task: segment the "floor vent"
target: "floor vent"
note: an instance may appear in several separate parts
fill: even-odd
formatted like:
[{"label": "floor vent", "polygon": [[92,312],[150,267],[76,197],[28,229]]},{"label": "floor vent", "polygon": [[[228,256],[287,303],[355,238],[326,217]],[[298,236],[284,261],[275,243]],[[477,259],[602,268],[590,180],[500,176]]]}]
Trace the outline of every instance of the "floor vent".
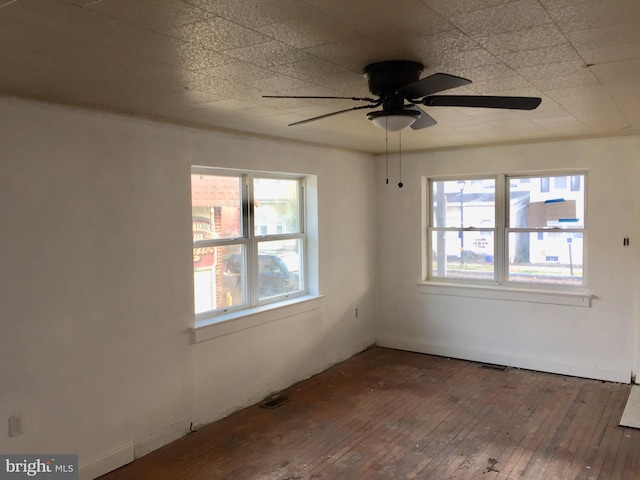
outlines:
[{"label": "floor vent", "polygon": [[479,368],[495,370],[502,371],[506,371],[508,367],[502,365],[490,364],[481,364],[479,367]]},{"label": "floor vent", "polygon": [[273,409],[278,407],[284,404],[288,401],[288,396],[280,394],[276,394],[266,399],[260,403],[260,407],[269,409]]}]

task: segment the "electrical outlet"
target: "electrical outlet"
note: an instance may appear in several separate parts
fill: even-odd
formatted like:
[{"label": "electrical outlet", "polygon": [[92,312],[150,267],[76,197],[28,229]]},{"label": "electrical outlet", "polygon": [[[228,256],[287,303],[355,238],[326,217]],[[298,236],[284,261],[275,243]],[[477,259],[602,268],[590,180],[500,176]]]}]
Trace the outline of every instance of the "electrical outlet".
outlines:
[{"label": "electrical outlet", "polygon": [[24,428],[22,414],[16,414],[18,415],[11,416],[8,421],[9,433],[9,437],[14,437],[23,434],[23,426]]}]

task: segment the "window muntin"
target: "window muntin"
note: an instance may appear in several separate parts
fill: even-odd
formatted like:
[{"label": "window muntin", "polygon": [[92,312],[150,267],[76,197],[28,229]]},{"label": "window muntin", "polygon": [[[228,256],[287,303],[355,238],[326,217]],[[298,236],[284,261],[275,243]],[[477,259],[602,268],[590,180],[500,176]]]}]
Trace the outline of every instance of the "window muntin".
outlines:
[{"label": "window muntin", "polygon": [[427,278],[457,281],[476,281],[503,284],[551,284],[555,286],[585,287],[584,264],[586,221],[586,173],[572,174],[532,175],[523,176],[503,175],[482,179],[480,183],[477,178],[430,179],[428,183],[430,200],[428,247],[428,267],[426,272]]},{"label": "window muntin", "polygon": [[194,281],[194,301],[196,317],[203,317],[272,302],[304,293],[304,253],[305,235],[303,227],[302,178],[295,177],[255,175],[251,173],[230,173],[194,166],[191,174]]}]

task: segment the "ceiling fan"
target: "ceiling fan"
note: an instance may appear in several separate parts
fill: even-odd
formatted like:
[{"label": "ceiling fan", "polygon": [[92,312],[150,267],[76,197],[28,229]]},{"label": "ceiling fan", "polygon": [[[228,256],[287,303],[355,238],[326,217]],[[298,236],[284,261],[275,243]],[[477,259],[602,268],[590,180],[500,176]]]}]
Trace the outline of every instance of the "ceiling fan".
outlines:
[{"label": "ceiling fan", "polygon": [[374,63],[364,67],[364,73],[370,92],[378,98],[361,97],[264,95],[265,98],[309,99],[340,99],[368,103],[310,118],[290,124],[290,126],[303,124],[355,110],[382,108],[367,114],[368,119],[380,128],[389,131],[399,131],[408,127],[417,130],[436,125],[436,120],[426,113],[420,106],[434,106],[475,107],[522,110],[534,110],[542,101],[537,97],[465,95],[433,95],[440,92],[472,83],[471,80],[444,73],[436,73],[420,79],[424,66],[418,62],[399,60],[393,60]]}]

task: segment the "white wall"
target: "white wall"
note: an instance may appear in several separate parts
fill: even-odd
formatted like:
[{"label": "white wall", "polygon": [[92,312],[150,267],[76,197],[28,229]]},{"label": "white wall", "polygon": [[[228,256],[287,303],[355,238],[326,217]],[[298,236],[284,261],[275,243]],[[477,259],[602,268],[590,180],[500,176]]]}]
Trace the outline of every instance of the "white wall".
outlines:
[{"label": "white wall", "polygon": [[[378,240],[379,290],[378,299],[378,344],[429,353],[553,372],[628,382],[632,370],[639,371],[638,308],[640,252],[640,190],[637,186],[640,175],[640,137],[557,142],[407,154],[403,154],[403,189],[395,188],[395,181],[381,192],[377,202],[381,231]],[[420,293],[417,283],[421,278],[421,246],[422,230],[421,177],[429,176],[508,172],[525,172],[564,168],[586,168],[588,172],[588,288],[595,297],[590,308],[426,294]],[[384,157],[377,157],[378,179],[384,179]],[[392,173],[397,167],[397,157],[390,158]],[[624,236],[630,236],[630,247],[622,247]]]},{"label": "white wall", "polygon": [[[1,453],[79,453],[83,479],[93,477],[186,434],[191,426],[211,422],[350,356],[374,342],[375,168],[370,156],[191,129],[110,115],[4,98],[0,100],[0,215],[2,230],[0,237],[0,421],[5,422],[10,415],[22,413],[26,433],[12,438],[0,433]],[[317,309],[204,342],[192,344],[190,328],[193,323],[190,205],[190,164],[317,174],[319,219],[320,293],[324,295]]]}]

